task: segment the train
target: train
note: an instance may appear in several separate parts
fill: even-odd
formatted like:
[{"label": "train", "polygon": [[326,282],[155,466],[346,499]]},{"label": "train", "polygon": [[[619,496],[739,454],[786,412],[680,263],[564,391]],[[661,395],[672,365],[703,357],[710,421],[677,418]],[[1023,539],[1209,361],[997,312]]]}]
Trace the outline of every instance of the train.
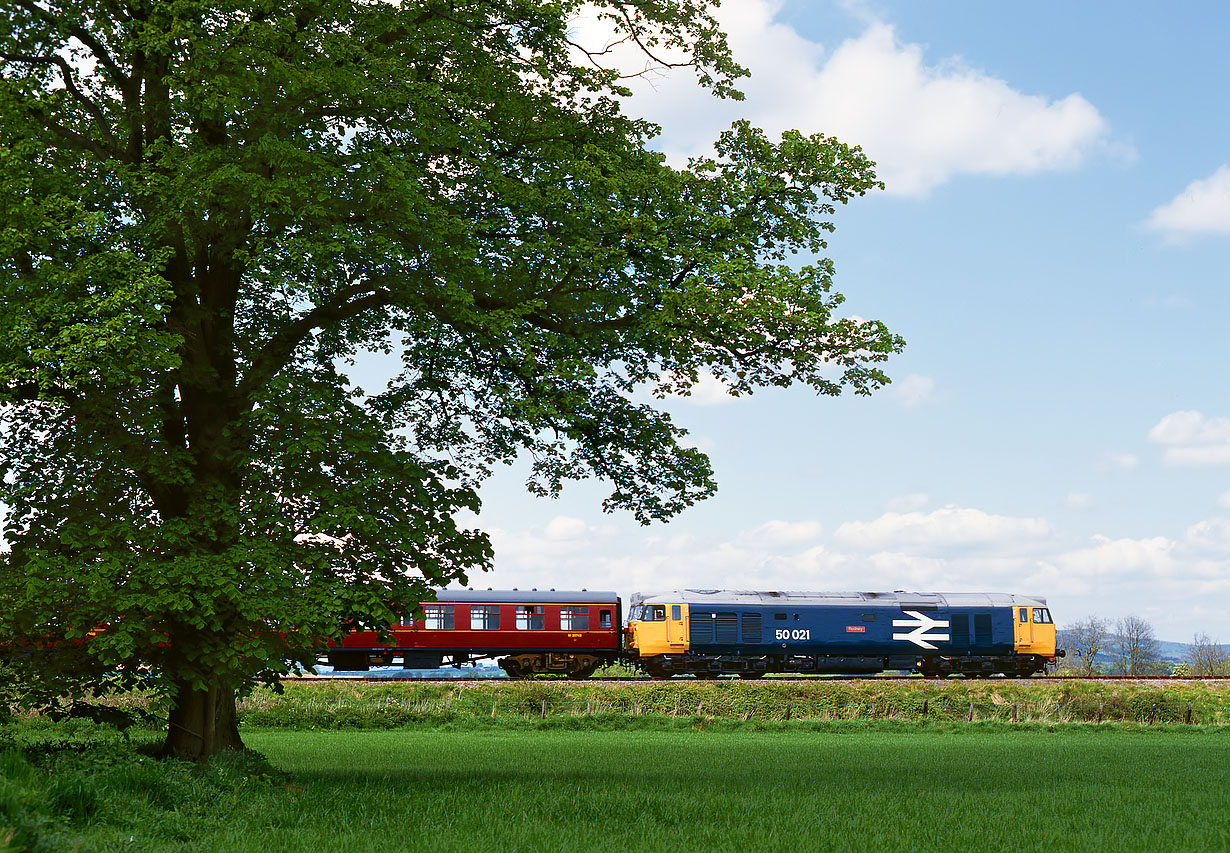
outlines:
[{"label": "train", "polygon": [[510,678],[546,674],[582,679],[611,664],[624,663],[654,678],[735,676],[752,680],[770,673],[864,675],[895,671],[927,676],[1027,677],[1044,672],[1066,653],[1056,645],[1056,630],[1045,598],[999,593],[841,592],[734,591],[701,588],[630,596],[626,624],[619,594],[608,591],[443,590],[418,613],[383,631],[352,632],[319,653],[318,661],[339,670],[358,671],[399,662],[404,668],[429,669],[495,660]]}]

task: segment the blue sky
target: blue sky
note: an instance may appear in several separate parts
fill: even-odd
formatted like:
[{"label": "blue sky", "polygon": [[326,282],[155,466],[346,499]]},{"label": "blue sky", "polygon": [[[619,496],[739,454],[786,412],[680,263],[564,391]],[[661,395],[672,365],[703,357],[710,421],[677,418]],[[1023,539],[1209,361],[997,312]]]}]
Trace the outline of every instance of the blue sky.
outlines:
[{"label": "blue sky", "polygon": [[714,461],[720,493],[669,524],[649,527],[601,511],[602,484],[579,483],[554,502],[528,497],[517,467],[500,473],[485,490],[481,523],[497,546],[494,571],[471,582],[476,587],[607,588],[626,593],[681,588],[980,590],[1044,595],[1061,625],[1089,615],[1145,617],[1164,639],[1188,641],[1196,631],[1230,642],[1230,397],[1227,393],[1230,221],[1229,5],[1027,3],[728,0],[721,12],[737,56],[752,72],[743,103],[715,102],[681,73],[640,82],[628,108],[662,124],[661,148],[677,163],[702,152],[735,117],[746,117],[773,134],[792,127],[860,144],[877,163],[888,188],[840,210],[829,250],[851,315],[885,320],[909,345],[888,367],[895,384],[872,398],[818,398],[803,389],[767,391],[733,401],[711,382],[667,407]]}]

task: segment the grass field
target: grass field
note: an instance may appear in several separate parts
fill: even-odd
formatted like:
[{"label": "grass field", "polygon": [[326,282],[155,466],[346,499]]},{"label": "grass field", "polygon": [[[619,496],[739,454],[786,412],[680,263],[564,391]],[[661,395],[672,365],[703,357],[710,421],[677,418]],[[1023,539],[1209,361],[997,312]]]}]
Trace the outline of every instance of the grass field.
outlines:
[{"label": "grass field", "polygon": [[293,775],[301,789],[286,800],[276,822],[284,849],[328,849],[499,850],[614,850],[987,849],[1227,849],[1230,845],[1230,796],[1224,786],[1230,739],[1180,732],[877,731],[762,733],[644,732],[361,732],[346,734],[253,733],[248,741]]},{"label": "grass field", "polygon": [[573,731],[549,725],[461,730],[248,730],[244,739],[276,768],[229,760],[201,766],[142,758],[129,746],[45,752],[28,761],[15,751],[0,753],[0,850],[359,851],[765,851],[902,849],[919,850],[1222,850],[1230,848],[1230,796],[1224,786],[1230,739],[1225,730],[1199,727],[1011,726],[1002,723],[921,725],[890,722],[838,722],[798,729]]}]

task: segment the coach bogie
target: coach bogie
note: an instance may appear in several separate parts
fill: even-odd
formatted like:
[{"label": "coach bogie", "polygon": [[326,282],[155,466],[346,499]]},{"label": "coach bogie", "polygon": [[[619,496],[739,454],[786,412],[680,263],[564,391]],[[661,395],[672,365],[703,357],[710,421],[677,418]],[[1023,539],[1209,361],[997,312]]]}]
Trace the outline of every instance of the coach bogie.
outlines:
[{"label": "coach bogie", "polygon": [[589,677],[607,661],[594,655],[563,653],[542,653],[538,654],[521,654],[502,658],[496,661],[509,677],[520,678],[541,674],[563,675],[572,678],[584,679]]}]

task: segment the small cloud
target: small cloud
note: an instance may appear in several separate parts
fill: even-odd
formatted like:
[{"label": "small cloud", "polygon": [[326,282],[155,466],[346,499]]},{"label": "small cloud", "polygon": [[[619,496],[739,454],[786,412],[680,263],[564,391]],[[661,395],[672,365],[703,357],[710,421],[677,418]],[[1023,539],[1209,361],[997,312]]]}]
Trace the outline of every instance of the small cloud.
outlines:
[{"label": "small cloud", "polygon": [[1093,498],[1089,494],[1073,492],[1068,494],[1066,501],[1068,508],[1072,509],[1081,510],[1090,508],[1093,504]]},{"label": "small cloud", "polygon": [[1198,411],[1178,411],[1165,416],[1149,432],[1149,440],[1165,447],[1164,461],[1170,466],[1200,468],[1230,465],[1230,418],[1207,417]]},{"label": "small cloud", "polygon": [[576,540],[586,536],[590,529],[589,525],[584,520],[565,516],[556,516],[549,521],[543,529],[543,537],[552,541],[565,541]]},{"label": "small cloud", "polygon": [[922,491],[892,498],[885,506],[886,511],[892,513],[903,513],[921,510],[927,507],[930,503],[930,496]]},{"label": "small cloud", "polygon": [[912,374],[892,384],[887,393],[894,397],[906,408],[915,408],[936,400],[936,384],[934,379],[930,377]]},{"label": "small cloud", "polygon": [[1101,456],[1094,467],[1100,472],[1121,471],[1131,471],[1139,465],[1139,458],[1134,454],[1123,452],[1111,452]]},{"label": "small cloud", "polygon": [[1217,507],[1224,509],[1230,509],[1230,490],[1220,495],[1217,501]]},{"label": "small cloud", "polygon": [[822,525],[816,521],[788,522],[777,520],[771,520],[751,530],[740,533],[737,540],[738,544],[759,547],[771,547],[796,544],[815,540],[822,534]]},{"label": "small cloud", "polygon": [[1154,209],[1145,223],[1145,228],[1162,234],[1173,242],[1211,234],[1230,234],[1230,165],[1223,165],[1210,176],[1193,181],[1180,193],[1168,202]]},{"label": "small cloud", "polygon": [[1206,550],[1230,550],[1230,519],[1221,518],[1202,521],[1190,526],[1186,532],[1186,541],[1195,547]]}]

